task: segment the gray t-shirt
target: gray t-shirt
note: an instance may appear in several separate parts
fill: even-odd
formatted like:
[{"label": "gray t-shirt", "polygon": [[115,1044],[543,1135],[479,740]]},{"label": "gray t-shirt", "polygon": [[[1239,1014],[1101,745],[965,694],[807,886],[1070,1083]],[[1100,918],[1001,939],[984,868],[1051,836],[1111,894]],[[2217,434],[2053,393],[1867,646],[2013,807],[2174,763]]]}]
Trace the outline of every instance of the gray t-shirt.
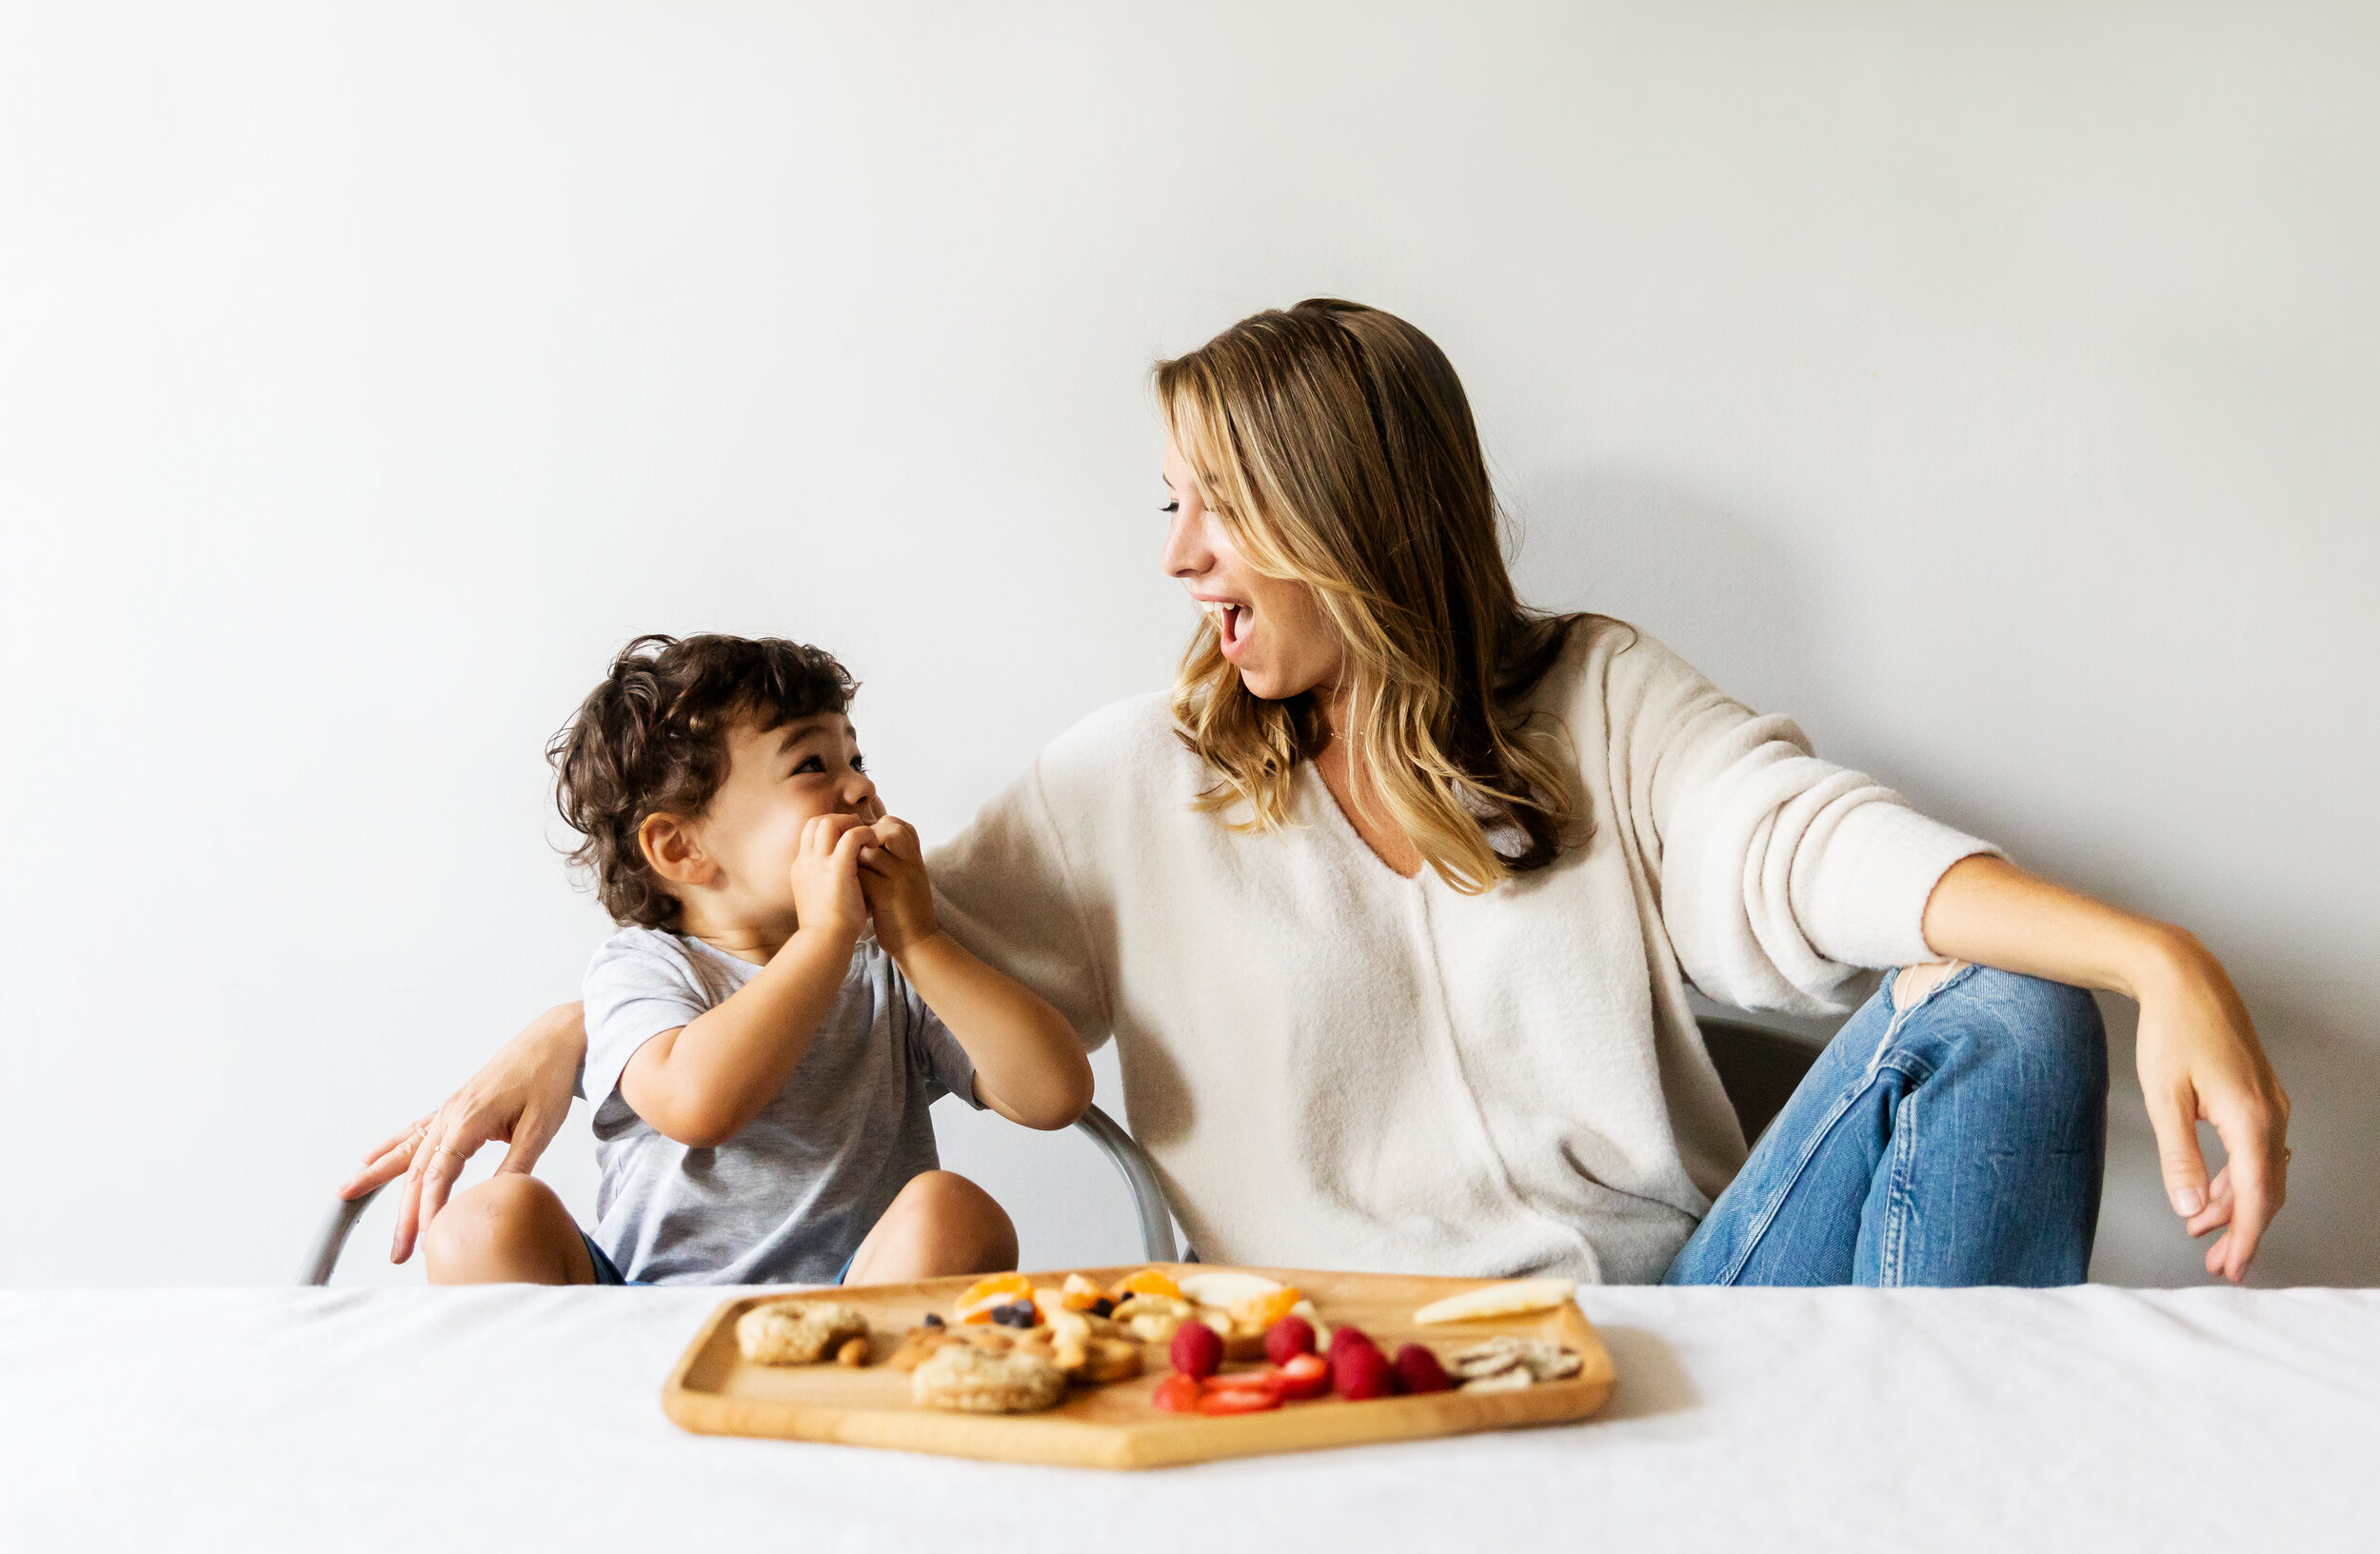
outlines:
[{"label": "gray t-shirt", "polygon": [[832,1283],[876,1221],[911,1178],[939,1165],[928,1106],[944,1092],[977,1106],[971,1061],[871,936],[859,940],[837,999],[780,1093],[724,1146],[692,1149],[654,1130],[617,1091],[620,1075],[639,1046],[724,1001],[763,968],[693,939],[636,926],[616,935],[594,955],[583,983],[587,1050],[583,1092],[591,1102],[601,1176],[594,1239],[629,1281],[702,1284]]}]

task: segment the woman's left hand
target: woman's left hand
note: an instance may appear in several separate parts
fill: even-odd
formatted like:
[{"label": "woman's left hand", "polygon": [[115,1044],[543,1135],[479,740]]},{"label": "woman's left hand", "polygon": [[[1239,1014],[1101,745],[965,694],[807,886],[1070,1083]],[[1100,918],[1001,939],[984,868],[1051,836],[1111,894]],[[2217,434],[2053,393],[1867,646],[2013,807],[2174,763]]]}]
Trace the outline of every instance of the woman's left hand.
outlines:
[{"label": "woman's left hand", "polygon": [[[2287,1200],[2289,1100],[2263,1051],[2249,1015],[2221,964],[2188,933],[2169,928],[2160,950],[2134,982],[2140,1011],[2136,1049],[2137,1070],[2158,1144],[2162,1174],[2170,1201],[2193,1238],[2224,1229],[2206,1253],[2206,1270],[2237,1283],[2246,1273],[2266,1227]],[[2195,1127],[2202,1121],[2214,1126],[2228,1159],[2210,1179]]]}]

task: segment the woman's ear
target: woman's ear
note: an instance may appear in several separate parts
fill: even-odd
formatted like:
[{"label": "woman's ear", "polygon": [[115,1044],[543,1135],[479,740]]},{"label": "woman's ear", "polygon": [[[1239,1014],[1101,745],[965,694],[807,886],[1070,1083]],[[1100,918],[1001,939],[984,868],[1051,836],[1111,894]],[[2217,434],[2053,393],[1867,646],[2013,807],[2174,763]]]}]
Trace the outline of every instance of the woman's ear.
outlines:
[{"label": "woman's ear", "polygon": [[702,887],[712,884],[720,869],[704,848],[697,828],[680,815],[659,812],[647,816],[638,827],[637,840],[645,862],[663,880],[674,886]]}]

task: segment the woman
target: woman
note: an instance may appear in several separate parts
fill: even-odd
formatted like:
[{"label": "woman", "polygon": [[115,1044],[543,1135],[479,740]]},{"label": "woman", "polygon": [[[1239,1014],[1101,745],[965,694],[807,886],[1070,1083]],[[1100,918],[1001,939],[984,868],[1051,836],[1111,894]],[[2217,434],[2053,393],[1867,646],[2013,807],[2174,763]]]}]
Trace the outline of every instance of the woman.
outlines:
[{"label": "woman", "polygon": [[[1319,299],[1250,318],[1156,372],[1172,500],[1163,566],[1207,611],[1172,692],[1101,711],[1058,740],[932,862],[953,933],[1059,1006],[1087,1042],[1118,1040],[1129,1115],[1194,1243],[1208,1260],[1490,1275],[1549,1269],[1607,1282],[2051,1284],[2083,1279],[2096,1216],[2104,1132],[2105,1043],[2087,986],[2140,1002],[2139,1065],[2173,1206],[2193,1236],[2225,1226],[2206,1266],[2237,1281],[2284,1194],[2286,1102],[2223,968],[2190,936],[2035,880],[1860,775],[1816,761],[1795,726],[1732,703],[1663,647],[1616,620],[1537,615],[1517,603],[1498,548],[1496,508],[1466,398],[1448,361],[1420,331],[1378,310]],[[482,1142],[510,1140],[505,1170],[526,1171],[565,1114],[584,1041],[573,1006],[537,1022],[431,1117],[385,1146],[347,1193],[411,1169],[393,1250],[399,1260]],[[1822,1011],[1862,967],[1888,968],[1885,985],[1840,1032],[1751,1158],[1686,1004],[1686,985],[1742,1006]],[[2231,1159],[2210,1182],[2193,1137],[2198,1119],[2216,1126]]]}]

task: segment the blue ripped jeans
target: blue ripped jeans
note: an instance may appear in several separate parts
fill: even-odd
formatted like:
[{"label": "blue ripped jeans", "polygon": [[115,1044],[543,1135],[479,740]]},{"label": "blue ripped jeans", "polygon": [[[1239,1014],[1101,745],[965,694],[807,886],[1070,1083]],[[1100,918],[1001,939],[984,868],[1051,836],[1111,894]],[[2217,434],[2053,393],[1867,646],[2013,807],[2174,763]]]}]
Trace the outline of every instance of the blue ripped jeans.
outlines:
[{"label": "blue ripped jeans", "polygon": [[2073,987],[1971,965],[1960,967],[1910,1010],[1895,1011],[1891,998],[1896,971],[1829,1044],[1667,1273],[1669,1285],[2056,1285],[2085,1280],[2102,1190],[2108,1069],[2104,1029],[2091,996]]}]

